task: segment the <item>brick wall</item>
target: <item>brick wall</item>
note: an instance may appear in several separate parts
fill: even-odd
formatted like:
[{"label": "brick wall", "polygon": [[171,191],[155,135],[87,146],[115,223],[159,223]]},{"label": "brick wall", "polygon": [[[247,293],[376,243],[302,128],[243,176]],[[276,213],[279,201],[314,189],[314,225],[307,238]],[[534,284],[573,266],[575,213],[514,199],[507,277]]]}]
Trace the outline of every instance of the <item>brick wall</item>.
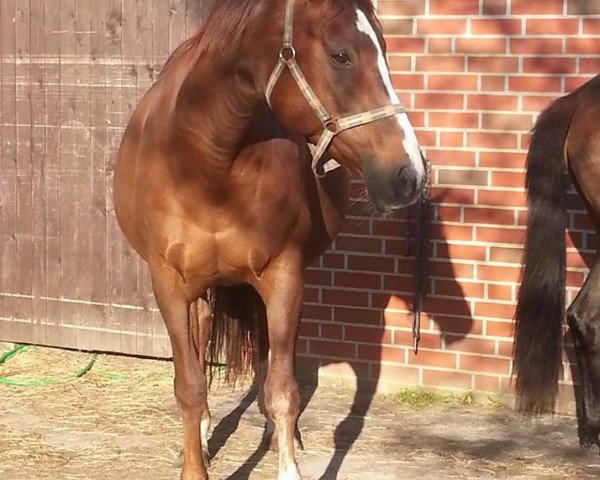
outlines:
[{"label": "brick wall", "polygon": [[[300,369],[319,373],[322,379],[353,382],[357,373],[365,386],[377,384],[377,389],[391,391],[404,384],[478,392],[509,392],[514,308],[518,284],[525,220],[524,163],[530,130],[540,110],[556,98],[572,90],[597,73],[600,66],[600,0],[378,0],[377,7],[386,35],[393,82],[406,106],[424,151],[433,164],[433,205],[430,239],[430,294],[423,313],[421,350],[417,357],[411,351],[410,312],[413,287],[412,258],[404,256],[405,216],[384,220],[374,216],[358,194],[346,226],[333,248],[309,274],[299,351],[305,358]],[[568,296],[571,300],[583,281],[596,241],[582,205],[573,193],[569,203],[568,260]],[[570,402],[570,371],[565,369],[563,404]]]}]

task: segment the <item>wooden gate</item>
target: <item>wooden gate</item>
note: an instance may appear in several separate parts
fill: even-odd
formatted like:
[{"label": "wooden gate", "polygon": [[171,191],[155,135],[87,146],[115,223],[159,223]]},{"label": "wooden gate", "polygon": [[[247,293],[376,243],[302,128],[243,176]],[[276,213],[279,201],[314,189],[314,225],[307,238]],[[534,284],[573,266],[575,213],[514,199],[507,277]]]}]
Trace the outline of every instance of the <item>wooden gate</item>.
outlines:
[{"label": "wooden gate", "polygon": [[0,340],[29,342],[64,347],[113,351],[166,357],[170,352],[167,336],[151,295],[149,276],[139,257],[124,243],[112,211],[112,162],[130,112],[144,91],[150,86],[170,52],[197,29],[205,13],[208,0],[0,0]]}]

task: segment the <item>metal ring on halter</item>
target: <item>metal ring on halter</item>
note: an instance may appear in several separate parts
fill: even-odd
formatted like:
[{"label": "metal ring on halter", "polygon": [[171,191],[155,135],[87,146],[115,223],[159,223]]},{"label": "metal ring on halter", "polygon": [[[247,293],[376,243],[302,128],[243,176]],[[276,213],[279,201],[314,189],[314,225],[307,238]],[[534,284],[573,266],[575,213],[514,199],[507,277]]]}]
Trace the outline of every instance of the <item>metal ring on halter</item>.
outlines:
[{"label": "metal ring on halter", "polygon": [[337,120],[333,119],[330,119],[323,123],[324,128],[336,135],[341,131],[340,126]]},{"label": "metal ring on halter", "polygon": [[[286,63],[291,61],[296,58],[296,52],[294,47],[292,46],[284,46],[280,51],[279,53],[279,57],[282,61]],[[285,54],[289,52],[289,56]]]}]

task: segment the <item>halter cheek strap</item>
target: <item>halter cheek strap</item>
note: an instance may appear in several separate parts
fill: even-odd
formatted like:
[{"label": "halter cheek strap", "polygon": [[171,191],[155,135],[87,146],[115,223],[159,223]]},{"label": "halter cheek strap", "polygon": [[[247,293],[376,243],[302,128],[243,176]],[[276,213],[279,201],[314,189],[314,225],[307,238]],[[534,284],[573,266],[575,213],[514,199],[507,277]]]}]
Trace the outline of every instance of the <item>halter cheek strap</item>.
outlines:
[{"label": "halter cheek strap", "polygon": [[285,11],[283,45],[279,53],[278,61],[268,81],[265,91],[266,102],[271,106],[271,98],[273,91],[285,68],[289,70],[304,97],[314,111],[323,127],[323,131],[312,154],[312,168],[317,176],[322,177],[328,172],[341,166],[333,158],[325,162],[321,162],[323,155],[335,136],[343,131],[406,112],[405,108],[401,105],[390,105],[341,118],[333,118],[318,98],[305,77],[296,59],[296,52],[293,46],[293,32],[294,0],[287,0]]}]

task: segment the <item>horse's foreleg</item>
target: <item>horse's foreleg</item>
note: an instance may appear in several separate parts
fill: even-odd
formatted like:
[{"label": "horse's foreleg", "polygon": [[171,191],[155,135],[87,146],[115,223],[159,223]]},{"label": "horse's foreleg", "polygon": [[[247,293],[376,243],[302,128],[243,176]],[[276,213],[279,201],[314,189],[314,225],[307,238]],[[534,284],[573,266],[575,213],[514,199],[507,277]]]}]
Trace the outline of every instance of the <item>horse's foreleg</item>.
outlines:
[{"label": "horse's foreleg", "polygon": [[600,445],[600,262],[597,262],[593,267],[587,279],[573,303],[567,311],[567,318],[576,354],[580,385],[576,393],[579,441],[583,446]]},{"label": "horse's foreleg", "polygon": [[[197,303],[198,325],[198,356],[201,370],[206,375],[206,352],[211,333],[212,317],[210,307],[207,301],[203,299],[199,299]],[[208,405],[207,393],[207,389],[204,387],[202,400],[203,406],[203,414],[200,425],[200,434],[204,464],[208,468],[210,464],[210,456],[208,448],[208,437],[211,425],[211,417]]]},{"label": "horse's foreleg", "polygon": [[207,388],[205,375],[199,360],[199,356],[190,322],[190,303],[183,290],[179,275],[173,271],[165,268],[157,268],[152,271],[153,288],[156,300],[168,331],[172,347],[175,372],[175,396],[182,415],[183,425],[183,448],[184,460],[181,476],[182,480],[208,480],[208,475],[202,455],[199,435],[201,420],[205,417]]},{"label": "horse's foreleg", "polygon": [[259,286],[259,292],[266,304],[270,352],[268,372],[264,384],[264,403],[269,416],[274,423],[277,437],[279,453],[279,480],[299,480],[300,476],[295,456],[294,441],[294,433],[299,411],[299,395],[298,388],[294,375],[295,342],[300,318],[303,284],[303,277],[299,262],[292,260],[280,262],[269,268]]}]

